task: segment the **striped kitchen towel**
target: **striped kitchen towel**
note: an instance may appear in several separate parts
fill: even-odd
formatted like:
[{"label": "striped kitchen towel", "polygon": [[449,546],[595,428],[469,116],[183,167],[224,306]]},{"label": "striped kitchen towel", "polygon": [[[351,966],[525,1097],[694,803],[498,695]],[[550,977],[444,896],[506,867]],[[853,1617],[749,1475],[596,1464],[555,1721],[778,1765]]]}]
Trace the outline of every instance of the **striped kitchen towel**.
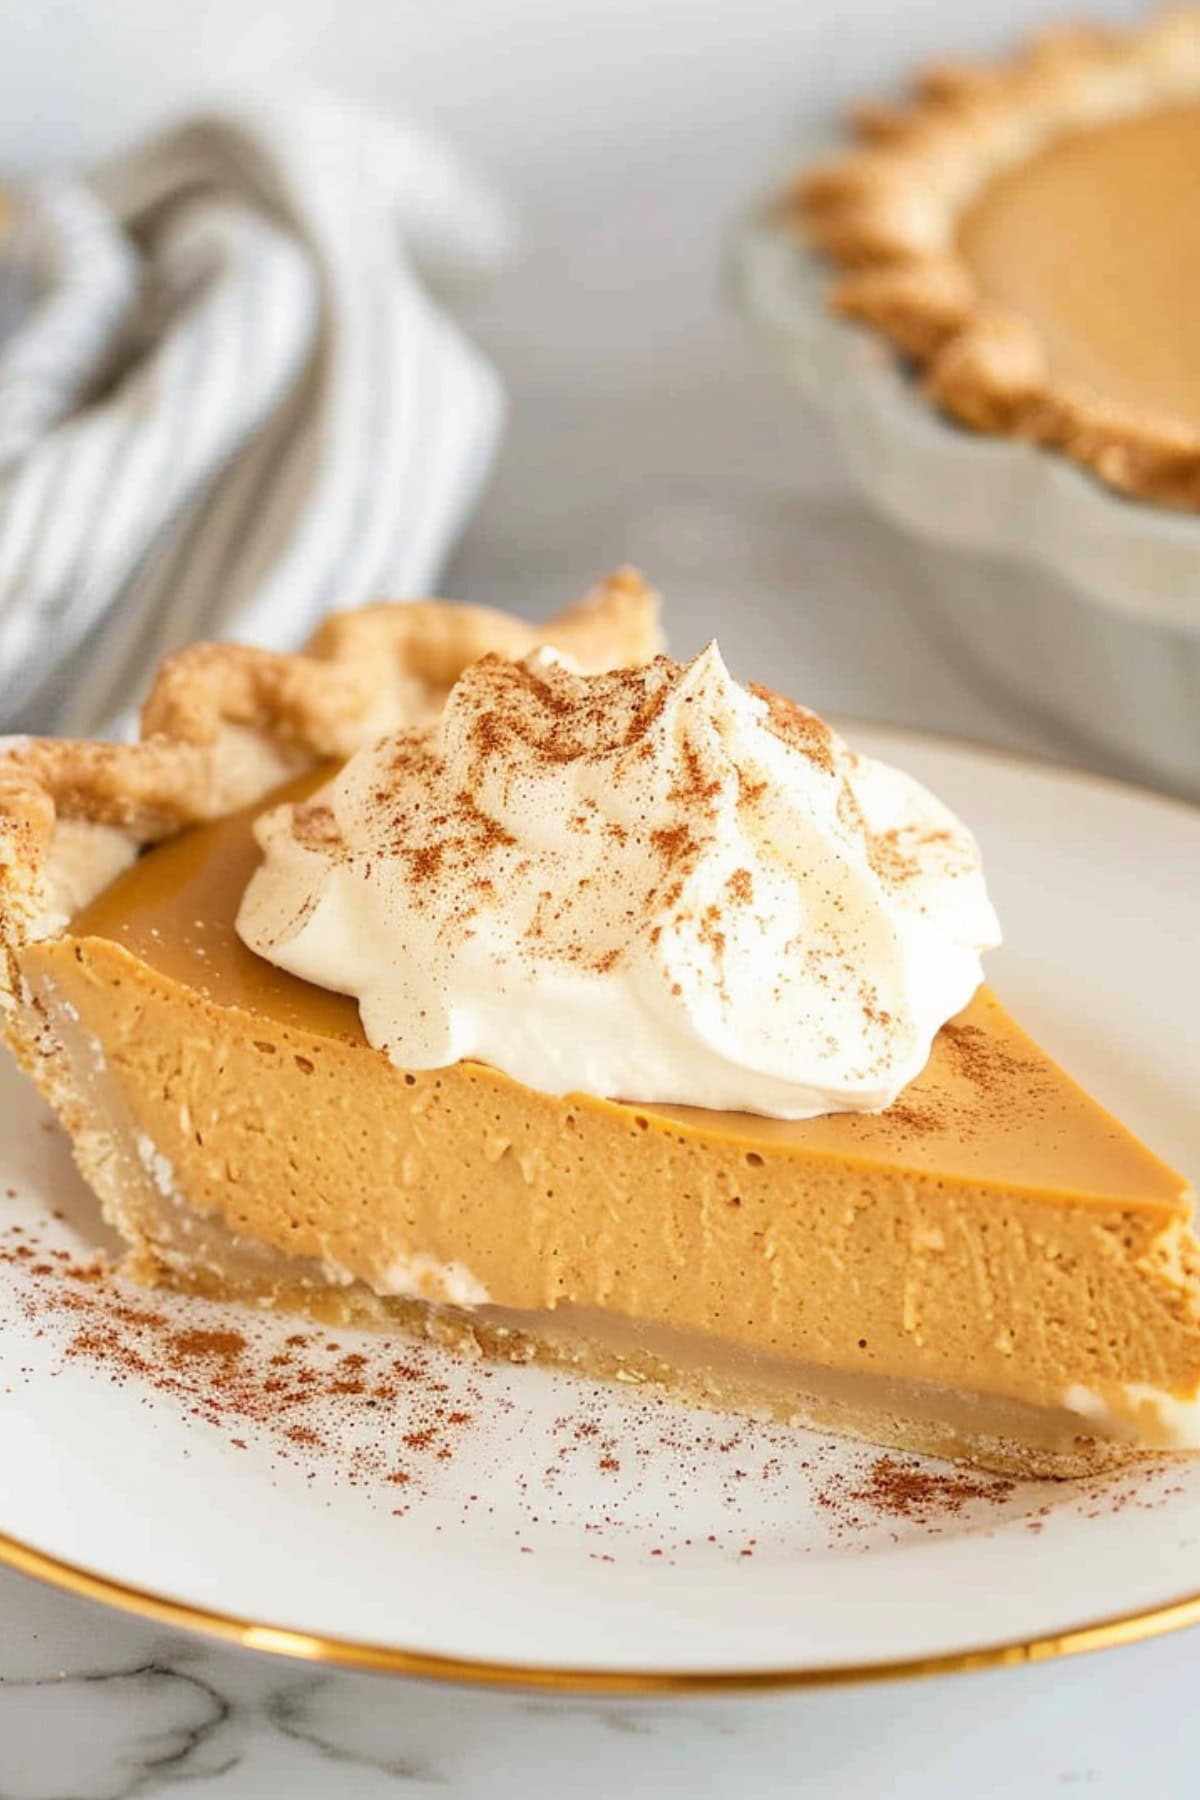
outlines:
[{"label": "striped kitchen towel", "polygon": [[283,648],[296,645],[326,609],[429,591],[478,491],[498,438],[503,403],[497,377],[432,296],[448,282],[494,269],[511,236],[506,212],[439,141],[318,92],[293,86],[284,95],[247,97],[187,123],[75,182],[56,180],[18,190],[0,228],[0,730],[97,731],[127,710],[163,652],[196,636],[229,636]]}]

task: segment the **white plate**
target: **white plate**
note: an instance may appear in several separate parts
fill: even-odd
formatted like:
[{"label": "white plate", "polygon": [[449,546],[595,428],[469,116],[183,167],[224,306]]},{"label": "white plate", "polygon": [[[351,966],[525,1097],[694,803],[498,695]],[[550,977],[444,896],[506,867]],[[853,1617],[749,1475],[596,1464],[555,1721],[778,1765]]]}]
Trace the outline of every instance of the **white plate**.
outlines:
[{"label": "white plate", "polygon": [[[700,1682],[825,1680],[1056,1653],[1200,1620],[1200,1460],[1086,1485],[1020,1484],[980,1496],[928,1463],[906,1510],[879,1474],[879,1453],[814,1436],[695,1414],[638,1389],[604,1389],[538,1370],[464,1366],[439,1351],[131,1291],[122,1321],[101,1288],[68,1279],[54,1249],[78,1258],[99,1230],[60,1140],[15,1074],[1,1071],[0,1252],[0,1555],[29,1571],[118,1604],[265,1648],[415,1672],[641,1690]],[[857,740],[925,778],[976,825],[1009,941],[990,970],[996,986],[1056,1055],[1178,1165],[1200,1170],[1200,1020],[1195,977],[1195,895],[1200,889],[1200,813],[1105,783],[924,738],[858,731]],[[181,1332],[240,1330],[249,1347],[224,1360]],[[113,1336],[145,1357],[145,1374],[114,1358]],[[13,1258],[14,1224],[32,1233],[33,1255]]]}]

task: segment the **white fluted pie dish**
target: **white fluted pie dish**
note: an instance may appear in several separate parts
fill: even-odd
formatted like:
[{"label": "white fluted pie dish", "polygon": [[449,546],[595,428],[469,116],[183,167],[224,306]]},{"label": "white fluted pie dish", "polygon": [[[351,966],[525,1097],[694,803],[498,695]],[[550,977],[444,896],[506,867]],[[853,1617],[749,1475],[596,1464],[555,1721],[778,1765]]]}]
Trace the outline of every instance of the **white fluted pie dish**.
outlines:
[{"label": "white fluted pie dish", "polygon": [[1001,688],[1021,714],[1037,713],[1106,765],[1185,794],[1200,794],[1200,516],[1121,497],[1060,456],[1011,439],[973,434],[934,411],[901,359],[876,336],[834,315],[825,304],[830,268],[767,206],[742,223],[732,245],[728,271],[736,303],[754,333],[790,381],[829,422],[852,474],[877,509],[928,543],[965,552],[966,558],[929,554],[918,604],[941,639],[950,643],[990,690]]}]

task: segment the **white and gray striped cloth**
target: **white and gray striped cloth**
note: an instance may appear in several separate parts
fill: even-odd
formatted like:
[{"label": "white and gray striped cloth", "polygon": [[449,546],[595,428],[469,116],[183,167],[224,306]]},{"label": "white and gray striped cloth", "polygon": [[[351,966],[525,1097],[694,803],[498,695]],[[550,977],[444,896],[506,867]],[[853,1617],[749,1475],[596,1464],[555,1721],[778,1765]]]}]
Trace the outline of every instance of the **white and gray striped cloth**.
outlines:
[{"label": "white and gray striped cloth", "polygon": [[498,438],[503,400],[495,374],[436,303],[427,284],[490,271],[507,252],[508,215],[440,142],[314,91],[291,89],[285,96],[248,98],[192,121],[76,182],[57,180],[22,189],[0,234],[0,730],[97,731],[129,707],[161,653],[193,637],[221,635],[290,648],[328,608],[427,592],[475,497]]}]

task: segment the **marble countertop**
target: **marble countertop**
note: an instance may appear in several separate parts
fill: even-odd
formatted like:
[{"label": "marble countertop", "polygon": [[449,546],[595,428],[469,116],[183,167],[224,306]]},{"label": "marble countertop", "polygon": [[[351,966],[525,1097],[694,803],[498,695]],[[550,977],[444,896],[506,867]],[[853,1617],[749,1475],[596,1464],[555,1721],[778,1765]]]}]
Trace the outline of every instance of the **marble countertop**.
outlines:
[{"label": "marble countertop", "polygon": [[1187,1635],[1058,1663],[945,1679],[746,1699],[643,1703],[584,1702],[351,1675],[220,1649],[155,1629],[0,1572],[0,1794],[7,1800],[129,1800],[187,1792],[224,1800],[389,1800],[428,1794],[445,1800],[515,1800],[560,1791],[578,1800],[727,1796],[732,1800],[792,1800],[800,1793],[836,1800],[926,1800],[968,1794],[975,1800],[1154,1794],[1157,1800],[1191,1800],[1200,1766],[1195,1640]]},{"label": "marble countertop", "polygon": [[[492,297],[474,303],[468,321],[504,371],[513,404],[511,431],[491,489],[447,576],[444,590],[533,613],[551,607],[617,561],[638,561],[666,592],[672,640],[684,650],[717,630],[734,668],[761,672],[827,711],[873,716],[1078,760],[1079,750],[960,666],[955,649],[913,624],[907,601],[925,580],[973,580],[967,566],[919,550],[867,514],[839,476],[828,445],[759,366],[724,309],[714,268],[720,234],[754,174],[724,146],[695,144],[688,157],[659,164],[652,185],[614,154],[591,192],[552,168],[526,200],[530,231],[522,261]],[[1189,1634],[1068,1662],[977,1676],[751,1699],[662,1704],[588,1703],[357,1677],[230,1652],[131,1621],[0,1572],[0,1795],[5,1800],[119,1800],[188,1788],[220,1800],[339,1795],[358,1800],[408,1793],[500,1799],[556,1791],[586,1797],[726,1795],[753,1800],[810,1792],[824,1800],[1086,1795],[1192,1797],[1200,1784],[1199,1639]]]}]

